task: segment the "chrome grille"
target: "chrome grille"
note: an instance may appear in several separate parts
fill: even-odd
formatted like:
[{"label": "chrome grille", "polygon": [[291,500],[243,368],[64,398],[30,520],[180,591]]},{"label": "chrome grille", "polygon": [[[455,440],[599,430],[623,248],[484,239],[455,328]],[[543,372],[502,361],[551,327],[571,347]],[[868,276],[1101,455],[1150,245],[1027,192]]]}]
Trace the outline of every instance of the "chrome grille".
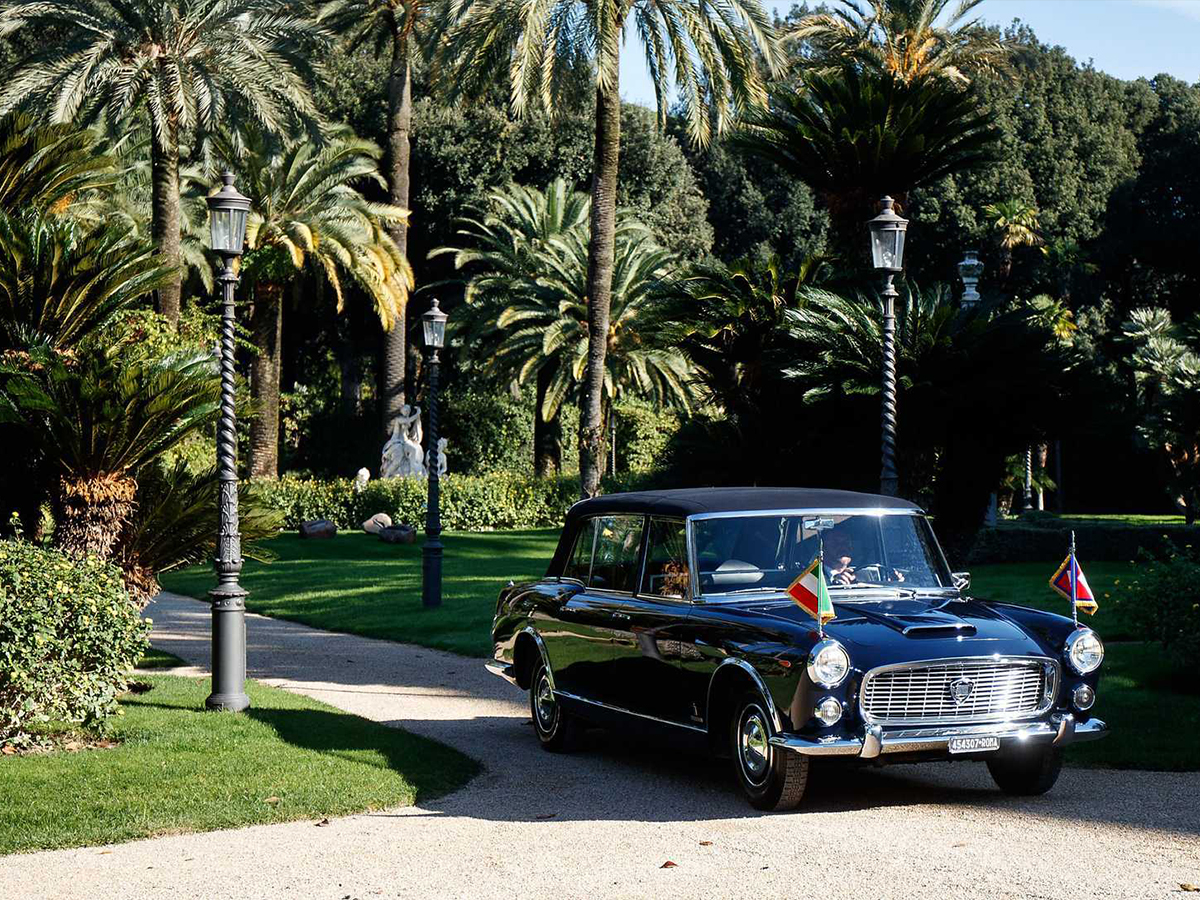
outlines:
[{"label": "chrome grille", "polygon": [[1003,720],[1033,716],[1048,710],[1053,703],[1057,679],[1057,665],[1047,658],[989,658],[934,660],[878,668],[866,673],[861,691],[860,706],[865,721],[877,724],[933,724]]}]

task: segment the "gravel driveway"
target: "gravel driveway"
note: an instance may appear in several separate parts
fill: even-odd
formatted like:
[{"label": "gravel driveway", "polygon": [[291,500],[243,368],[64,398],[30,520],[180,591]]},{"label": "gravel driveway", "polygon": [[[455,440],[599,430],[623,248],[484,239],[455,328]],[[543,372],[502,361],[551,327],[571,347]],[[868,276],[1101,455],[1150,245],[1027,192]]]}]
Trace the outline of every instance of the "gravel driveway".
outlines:
[{"label": "gravel driveway", "polygon": [[[485,672],[480,661],[405,645],[324,632],[287,622],[248,616],[249,662],[252,677],[453,745],[483,762],[486,771],[465,789],[415,808],[341,818],[320,829],[308,821],[0,859],[0,898],[312,898],[429,897],[710,897],[931,898],[997,897],[1048,898],[1185,896],[1180,883],[1200,883],[1200,775],[1067,769],[1052,794],[1028,800],[999,795],[981,763],[897,766],[876,770],[816,769],[801,812],[778,815],[757,814],[744,803],[721,764],[680,754],[667,746],[637,745],[597,732],[585,751],[571,756],[550,755],[537,748],[524,694]],[[200,666],[208,666],[209,607],[193,600],[164,594],[148,611],[155,621],[153,644]]]}]

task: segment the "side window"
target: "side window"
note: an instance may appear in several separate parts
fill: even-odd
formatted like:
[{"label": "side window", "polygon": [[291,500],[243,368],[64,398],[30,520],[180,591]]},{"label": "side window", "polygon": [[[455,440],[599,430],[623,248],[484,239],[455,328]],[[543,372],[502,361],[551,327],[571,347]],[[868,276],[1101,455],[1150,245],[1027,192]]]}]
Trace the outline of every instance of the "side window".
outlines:
[{"label": "side window", "polygon": [[563,573],[564,577],[577,579],[587,585],[590,574],[592,561],[596,519],[588,519],[580,526],[571,556],[567,562]]},{"label": "side window", "polygon": [[632,593],[637,581],[637,566],[643,523],[643,516],[602,516],[595,519],[596,536],[594,556],[589,586],[601,589]]},{"label": "side window", "polygon": [[686,534],[684,522],[651,518],[646,563],[641,591],[642,595],[686,599],[689,593],[690,579],[686,551]]}]

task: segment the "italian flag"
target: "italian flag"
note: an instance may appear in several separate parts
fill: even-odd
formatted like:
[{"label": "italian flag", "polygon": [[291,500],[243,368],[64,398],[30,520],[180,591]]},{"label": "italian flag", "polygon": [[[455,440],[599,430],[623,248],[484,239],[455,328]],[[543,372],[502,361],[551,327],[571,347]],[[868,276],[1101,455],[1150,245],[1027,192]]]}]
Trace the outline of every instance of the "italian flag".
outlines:
[{"label": "italian flag", "polygon": [[788,595],[822,626],[836,616],[827,589],[820,557],[817,557],[810,565],[787,589]]}]

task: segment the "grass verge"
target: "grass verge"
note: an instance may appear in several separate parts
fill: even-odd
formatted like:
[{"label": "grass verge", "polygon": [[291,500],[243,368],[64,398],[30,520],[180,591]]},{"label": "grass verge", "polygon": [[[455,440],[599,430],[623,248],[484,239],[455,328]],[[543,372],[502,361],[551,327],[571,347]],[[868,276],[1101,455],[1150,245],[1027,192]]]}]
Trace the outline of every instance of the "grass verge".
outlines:
[{"label": "grass verge", "polygon": [[460,787],[476,774],[478,764],[448,747],[341,711],[310,699],[248,681],[252,708],[241,715],[205,711],[209,680],[150,674],[151,691],[122,698],[122,712],[105,737],[118,742],[114,748],[0,757],[0,854],[118,842],[140,838],[349,814],[371,809],[407,805]]},{"label": "grass verge", "polygon": [[[491,653],[490,630],[498,592],[508,580],[532,579],[543,574],[557,544],[558,529],[445,534],[443,604],[435,610],[421,607],[421,545],[388,545],[369,535],[349,533],[323,540],[301,539],[295,534],[284,534],[269,544],[279,558],[268,565],[247,560],[239,581],[249,592],[247,607],[250,611],[303,623],[323,629],[417,644],[473,656],[487,656]],[[195,567],[161,576],[165,590],[202,598],[215,579],[209,567]]]}]

